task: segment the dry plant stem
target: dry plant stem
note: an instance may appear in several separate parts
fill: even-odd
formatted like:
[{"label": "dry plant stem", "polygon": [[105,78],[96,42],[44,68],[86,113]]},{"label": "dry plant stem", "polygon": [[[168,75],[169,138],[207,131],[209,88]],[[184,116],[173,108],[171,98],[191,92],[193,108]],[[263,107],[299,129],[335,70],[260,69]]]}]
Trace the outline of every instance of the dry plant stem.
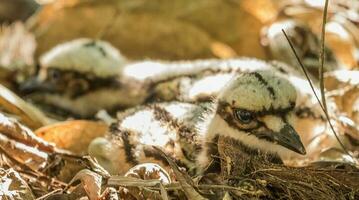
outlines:
[{"label": "dry plant stem", "polygon": [[57,190],[54,190],[36,199],[37,200],[44,200],[48,198],[50,196],[57,193],[60,193],[64,190],[60,189],[55,189]]},{"label": "dry plant stem", "polygon": [[154,146],[152,147],[159,152],[161,156],[165,158],[169,164],[173,171],[184,192],[187,197],[187,198],[195,200],[205,200],[207,199],[203,197],[194,189],[193,184],[193,182],[189,175],[181,172],[175,162],[170,158],[160,149]]},{"label": "dry plant stem", "polygon": [[321,40],[321,45],[319,61],[320,63],[319,71],[320,89],[321,93],[322,103],[324,107],[325,111],[327,111],[327,107],[325,94],[324,87],[324,70],[325,52],[325,27],[327,19],[328,5],[329,0],[326,0],[325,3],[323,17],[322,23]]},{"label": "dry plant stem", "polygon": [[314,89],[313,83],[309,77],[305,67],[301,61],[296,51],[295,50],[293,45],[286,33],[282,28],[282,31],[284,34],[295,56],[307,79],[314,94],[320,106],[323,111],[332,131],[334,134],[337,140],[344,152],[354,160],[355,160],[358,165],[358,162],[348,151],[344,145],[339,138],[330,120],[330,119],[329,115],[327,111],[324,107]]},{"label": "dry plant stem", "polygon": [[46,179],[46,180],[48,183],[55,182],[59,185],[64,186],[68,185],[58,180],[54,179],[51,178],[38,171],[35,171],[24,163],[21,162],[14,158],[9,154],[1,147],[0,148],[0,152],[6,156],[6,157],[19,166],[19,167],[24,170],[15,170],[18,172],[22,174],[25,174],[29,176],[33,177],[37,179]]},{"label": "dry plant stem", "polygon": [[79,160],[83,159],[83,157],[72,153],[71,152],[61,151],[56,151],[52,154],[55,155],[57,155],[61,157],[66,158],[72,159]]},{"label": "dry plant stem", "polygon": [[[130,177],[116,176],[112,176],[108,181],[108,185],[111,186],[135,187],[148,188],[154,190],[161,190],[161,186],[159,181],[157,180],[144,180]],[[243,192],[241,193],[253,194],[253,191],[249,191],[241,188],[240,187],[236,187],[225,185],[209,184],[211,185],[204,184],[200,184],[202,185],[193,185],[197,188],[201,190],[219,190],[236,191]],[[167,191],[180,190],[183,188],[179,182],[174,182],[163,186]]]}]

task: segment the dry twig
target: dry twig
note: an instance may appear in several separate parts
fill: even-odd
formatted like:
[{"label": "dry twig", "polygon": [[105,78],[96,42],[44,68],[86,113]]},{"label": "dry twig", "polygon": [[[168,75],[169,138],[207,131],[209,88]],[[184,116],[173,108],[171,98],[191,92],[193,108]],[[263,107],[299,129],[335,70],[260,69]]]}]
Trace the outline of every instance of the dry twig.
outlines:
[{"label": "dry twig", "polygon": [[329,125],[337,140],[344,152],[354,160],[357,162],[355,158],[350,154],[344,145],[339,138],[338,135],[335,130],[334,127],[331,122],[330,119],[329,115],[327,111],[321,102],[316,92],[315,91],[313,84],[309,76],[305,67],[301,61],[291,41],[285,31],[282,28],[282,31],[284,34],[295,56],[307,79],[314,94],[319,104],[325,115],[327,122],[328,120]]}]

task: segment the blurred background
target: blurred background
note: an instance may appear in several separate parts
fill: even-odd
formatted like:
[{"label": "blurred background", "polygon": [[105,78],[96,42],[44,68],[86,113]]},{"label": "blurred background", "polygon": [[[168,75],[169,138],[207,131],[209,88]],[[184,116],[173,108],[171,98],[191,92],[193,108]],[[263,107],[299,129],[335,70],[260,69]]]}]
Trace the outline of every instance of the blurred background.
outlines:
[{"label": "blurred background", "polygon": [[[286,20],[295,20],[299,27],[304,27],[319,37],[324,0],[214,0],[210,1],[204,0],[191,1],[187,0],[92,0],[1,0],[0,5],[0,22],[8,26],[17,21],[21,21],[29,32],[34,35],[37,47],[34,53],[37,57],[57,44],[74,38],[83,37],[99,38],[110,42],[116,47],[120,49],[123,54],[132,59],[142,59],[146,58],[174,60],[217,57],[224,58],[240,56],[246,56],[267,59],[286,60],[277,54],[268,37],[276,37],[273,30],[268,34],[269,29],[272,24]],[[358,56],[357,46],[358,42],[358,24],[359,20],[358,9],[358,1],[346,0],[331,0],[329,8],[329,17],[327,27],[327,45],[333,51],[339,63],[350,69],[358,66]],[[306,37],[301,38],[296,36],[297,43],[305,43]],[[298,30],[296,34],[301,34]]]}]

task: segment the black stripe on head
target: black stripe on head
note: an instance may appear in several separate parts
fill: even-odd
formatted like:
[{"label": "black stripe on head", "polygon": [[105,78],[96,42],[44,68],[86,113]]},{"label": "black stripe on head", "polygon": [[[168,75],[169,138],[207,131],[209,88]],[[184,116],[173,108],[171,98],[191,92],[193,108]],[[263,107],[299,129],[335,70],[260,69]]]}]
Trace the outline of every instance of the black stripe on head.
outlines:
[{"label": "black stripe on head", "polygon": [[[289,112],[293,110],[295,107],[295,102],[290,102],[288,107],[280,108],[275,108],[271,107],[267,109],[263,107],[263,110],[261,111],[257,111],[247,110],[249,111],[257,116],[270,115],[285,115]],[[241,108],[236,108],[229,104],[229,103],[222,101],[221,100],[218,104],[218,108],[223,108],[227,106],[231,107],[233,109],[243,109]],[[218,110],[217,108],[217,112],[218,114]],[[244,110],[246,110],[245,108]]]},{"label": "black stripe on head", "polygon": [[262,75],[257,72],[253,72],[249,74],[253,74],[257,79],[260,83],[266,86],[266,88],[270,94],[272,98],[272,99],[276,99],[276,95],[273,87],[269,85],[269,84],[262,76]]},{"label": "black stripe on head", "polygon": [[[121,88],[122,84],[115,76],[110,77],[106,78],[97,77],[94,73],[88,72],[85,73],[74,70],[67,70],[56,68],[48,68],[46,72],[47,74],[47,79],[40,83],[42,87],[38,87],[34,88],[34,92],[44,92],[54,94],[62,94],[60,95],[66,94],[70,96],[70,98],[75,99],[83,95],[100,90],[105,88],[108,89],[117,89]],[[45,90],[40,88],[49,88]],[[57,73],[56,77],[53,76]]]},{"label": "black stripe on head", "polygon": [[233,110],[232,105],[231,107],[228,103],[220,102],[218,104],[217,110],[217,114],[220,115],[229,126],[240,131],[244,131],[247,132],[253,130],[251,129],[242,129],[236,124],[238,123],[235,118],[232,112],[231,113],[227,112],[227,108],[231,108],[233,112]]},{"label": "black stripe on head", "polygon": [[107,55],[107,54],[103,48],[101,46],[97,45],[98,44],[94,41],[92,41],[83,45],[86,47],[92,47],[96,48],[105,58]]},{"label": "black stripe on head", "polygon": [[[252,135],[261,140],[265,140],[269,142],[273,142],[273,137],[270,137],[270,135],[273,131],[269,128],[268,128],[264,122],[257,120],[258,115],[259,116],[268,115],[280,115],[283,121],[286,121],[285,117],[286,113],[290,111],[292,108],[283,109],[275,110],[270,110],[266,112],[252,112],[254,117],[253,122],[252,121],[253,125],[247,126],[238,121],[235,117],[233,113],[236,108],[234,108],[229,104],[225,102],[219,102],[216,113],[221,116],[226,123],[232,128],[242,132],[245,132],[245,134]],[[227,112],[230,110],[232,112]]]}]

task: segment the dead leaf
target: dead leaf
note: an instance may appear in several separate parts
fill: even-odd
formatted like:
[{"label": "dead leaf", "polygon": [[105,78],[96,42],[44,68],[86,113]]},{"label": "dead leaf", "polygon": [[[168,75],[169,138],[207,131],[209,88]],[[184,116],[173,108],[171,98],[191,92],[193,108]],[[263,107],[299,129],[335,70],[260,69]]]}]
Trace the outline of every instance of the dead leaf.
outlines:
[{"label": "dead leaf", "polygon": [[25,180],[23,180],[20,176],[15,170],[11,169],[5,170],[1,168],[0,169],[0,199],[9,200],[24,200],[22,199],[31,200],[35,200],[35,198],[31,191],[31,190]]},{"label": "dead leaf", "polygon": [[34,170],[38,170],[42,168],[47,160],[48,156],[46,153],[40,151],[36,148],[35,147],[27,146],[21,143],[11,139],[1,134],[0,135],[0,151],[1,155],[5,150],[8,157],[9,156],[19,162]]},{"label": "dead leaf", "polygon": [[144,180],[156,180],[161,181],[158,184],[160,188],[160,196],[156,193],[151,192],[144,190],[143,191],[141,187],[130,187],[123,188],[123,191],[121,191],[126,197],[127,193],[131,194],[139,199],[141,197],[154,199],[158,199],[167,200],[168,196],[167,192],[164,187],[163,184],[167,184],[171,183],[171,180],[169,175],[162,167],[157,164],[153,163],[144,163],[135,166],[128,171],[125,175],[125,177],[132,177]]},{"label": "dead leaf", "polygon": [[82,186],[86,192],[89,199],[90,200],[98,200],[101,196],[101,192],[102,178],[103,177],[98,174],[92,171],[87,169],[83,169],[75,175],[75,177],[70,181],[69,185],[71,185],[77,181],[81,181]]},{"label": "dead leaf", "polygon": [[145,180],[155,179],[160,181],[164,184],[168,184],[171,183],[170,175],[160,166],[158,164],[152,163],[141,163],[143,164],[139,164],[131,168],[125,175],[125,176],[129,177],[133,177]]},{"label": "dead leaf", "polygon": [[53,152],[55,148],[54,145],[49,143],[38,137],[28,128],[24,126],[12,118],[10,118],[1,113],[0,114],[0,134],[2,134],[7,137],[15,141],[31,147],[33,147],[46,152]]},{"label": "dead leaf", "polygon": [[104,136],[107,131],[108,127],[105,123],[86,120],[73,120],[71,121],[67,121],[54,124],[43,127],[35,131],[35,134],[40,137],[49,142],[55,143],[57,147],[65,149],[80,155],[87,153],[87,148],[91,141],[97,137]]},{"label": "dead leaf", "polygon": [[358,124],[359,122],[359,71],[341,70],[336,71],[325,73],[325,77],[324,81],[326,89],[329,90],[328,95],[337,104],[338,110],[353,121]]}]

